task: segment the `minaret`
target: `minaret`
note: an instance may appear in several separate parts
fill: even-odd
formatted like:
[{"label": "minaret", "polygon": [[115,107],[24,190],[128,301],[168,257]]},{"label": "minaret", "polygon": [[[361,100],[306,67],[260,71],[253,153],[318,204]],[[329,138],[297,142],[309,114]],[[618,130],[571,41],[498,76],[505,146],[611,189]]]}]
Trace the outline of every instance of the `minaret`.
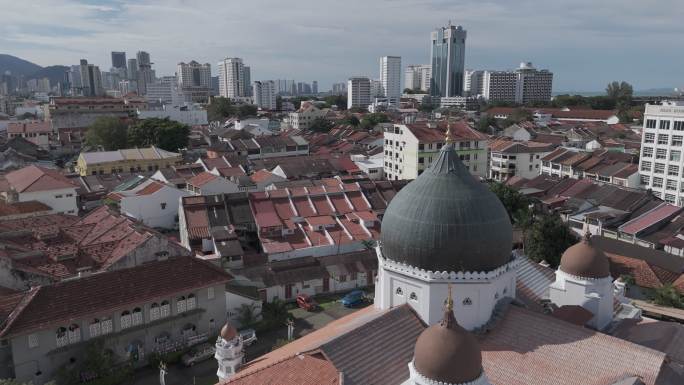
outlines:
[{"label": "minaret", "polygon": [[243,362],[244,356],[243,347],[243,343],[241,338],[234,327],[228,322],[225,323],[216,342],[216,349],[215,358],[218,362],[218,366],[217,375],[220,381],[224,381],[229,379],[234,376]]},{"label": "minaret", "polygon": [[438,323],[428,328],[420,334],[416,342],[413,361],[409,363],[410,378],[409,385],[491,385],[483,370],[481,352],[479,345],[475,337],[459,325],[454,315],[454,304],[451,293],[451,285],[448,287],[448,297],[445,303],[443,319]]},{"label": "minaret", "polygon": [[602,330],[611,323],[613,316],[614,297],[612,279],[610,273],[608,257],[592,241],[592,236],[588,231],[583,237],[581,241],[567,249],[562,256],[559,268],[556,272],[556,279],[549,289],[550,300],[559,307],[569,305],[580,306],[591,312],[594,316],[587,324],[594,329]]}]

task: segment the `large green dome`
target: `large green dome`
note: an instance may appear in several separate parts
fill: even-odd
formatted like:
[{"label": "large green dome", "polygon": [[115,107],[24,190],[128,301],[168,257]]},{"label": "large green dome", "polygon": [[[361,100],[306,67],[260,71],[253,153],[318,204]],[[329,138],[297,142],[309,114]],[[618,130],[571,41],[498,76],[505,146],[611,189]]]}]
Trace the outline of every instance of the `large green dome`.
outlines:
[{"label": "large green dome", "polygon": [[381,247],[383,256],[388,259],[431,271],[490,271],[506,264],[511,259],[512,239],[512,226],[506,210],[500,201],[485,185],[474,178],[462,163],[452,144],[447,144],[442,149],[436,161],[416,179],[407,185],[393,198],[384,215],[381,228]]}]

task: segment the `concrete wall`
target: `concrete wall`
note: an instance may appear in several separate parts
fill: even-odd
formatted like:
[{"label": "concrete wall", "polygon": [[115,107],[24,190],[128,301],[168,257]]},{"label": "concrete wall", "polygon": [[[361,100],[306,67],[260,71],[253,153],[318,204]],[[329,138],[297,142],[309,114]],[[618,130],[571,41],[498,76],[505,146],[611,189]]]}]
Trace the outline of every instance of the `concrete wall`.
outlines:
[{"label": "concrete wall", "polygon": [[0,286],[6,287],[14,290],[21,291],[30,289],[31,286],[46,285],[51,284],[52,280],[45,276],[21,271],[14,269],[11,258],[0,257]]},{"label": "concrete wall", "polygon": [[183,197],[191,195],[189,191],[166,187],[150,195],[132,196],[122,198],[120,204],[120,212],[142,221],[146,225],[155,228],[162,228],[171,229],[176,227],[176,217],[178,213],[179,206],[178,201]]},{"label": "concrete wall", "polygon": [[68,188],[64,189],[60,189],[45,191],[19,193],[19,201],[23,202],[35,200],[45,204],[52,208],[52,213],[61,213],[73,215],[78,215],[78,209],[76,188]]}]

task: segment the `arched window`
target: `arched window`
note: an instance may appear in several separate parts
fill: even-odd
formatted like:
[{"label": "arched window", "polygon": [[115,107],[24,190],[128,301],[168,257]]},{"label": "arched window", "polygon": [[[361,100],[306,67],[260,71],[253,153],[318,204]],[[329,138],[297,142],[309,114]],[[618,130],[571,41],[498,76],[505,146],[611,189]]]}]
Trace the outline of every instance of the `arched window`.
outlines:
[{"label": "arched window", "polygon": [[129,328],[132,324],[132,318],[131,313],[127,310],[126,310],[121,313],[120,322],[120,328],[123,329]]},{"label": "arched window", "polygon": [[132,325],[134,326],[141,325],[143,322],[143,314],[141,308],[137,307],[133,310],[132,315]]},{"label": "arched window", "polygon": [[186,303],[186,307],[188,311],[192,310],[196,308],[197,303],[195,295],[191,293],[187,297]]},{"label": "arched window", "polygon": [[113,331],[113,322],[111,318],[107,317],[103,317],[100,321],[101,327],[101,331],[102,335],[110,333]]},{"label": "arched window", "polygon": [[471,298],[467,297],[462,301],[463,305],[468,306],[472,305],[472,301]]},{"label": "arched window", "polygon": [[80,329],[79,325],[75,324],[71,324],[68,329],[68,337],[69,343],[75,343],[80,341],[81,339]]},{"label": "arched window", "polygon": [[156,303],[152,303],[150,307],[150,320],[154,321],[160,318],[160,306],[159,304],[155,302]]},{"label": "arched window", "polygon": [[161,302],[160,313],[160,317],[162,318],[170,316],[170,309],[171,309],[169,301],[165,300]]},{"label": "arched window", "polygon": [[96,337],[102,334],[101,328],[101,324],[99,319],[95,318],[91,322],[89,326],[89,334],[91,338]]},{"label": "arched window", "polygon": [[59,327],[56,332],[56,343],[58,347],[64,346],[68,344],[67,328],[63,327]]},{"label": "arched window", "polygon": [[415,292],[411,292],[410,296],[410,300],[417,301],[418,299],[417,294]]},{"label": "arched window", "polygon": [[180,296],[182,297],[177,298],[176,302],[177,304],[177,313],[181,313],[185,312],[187,308],[186,305],[186,300],[185,296]]},{"label": "arched window", "polygon": [[396,295],[403,296],[403,291],[399,286],[395,291]]}]

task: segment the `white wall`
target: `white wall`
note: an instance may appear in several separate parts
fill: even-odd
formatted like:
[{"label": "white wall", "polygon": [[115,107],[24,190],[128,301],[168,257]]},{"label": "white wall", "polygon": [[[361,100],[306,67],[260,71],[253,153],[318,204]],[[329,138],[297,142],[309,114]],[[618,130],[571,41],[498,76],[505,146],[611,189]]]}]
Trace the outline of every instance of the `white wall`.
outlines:
[{"label": "white wall", "polygon": [[23,202],[35,200],[45,204],[52,208],[52,213],[63,213],[73,215],[78,215],[78,210],[76,188],[68,188],[62,189],[44,191],[20,193],[19,196],[19,201]]},{"label": "white wall", "polygon": [[122,198],[120,204],[120,212],[135,218],[141,221],[148,226],[155,228],[162,228],[169,229],[176,228],[176,217],[178,214],[179,204],[179,200],[183,197],[191,195],[190,192],[169,187],[164,187],[153,194],[127,197]]},{"label": "white wall", "polygon": [[595,279],[577,277],[566,273],[560,270],[556,270],[556,280],[549,288],[550,300],[558,306],[573,305],[581,306],[594,314],[594,318],[587,323],[596,329],[601,330],[607,326],[612,320],[613,312],[613,291],[612,278],[609,276],[605,278]]}]

